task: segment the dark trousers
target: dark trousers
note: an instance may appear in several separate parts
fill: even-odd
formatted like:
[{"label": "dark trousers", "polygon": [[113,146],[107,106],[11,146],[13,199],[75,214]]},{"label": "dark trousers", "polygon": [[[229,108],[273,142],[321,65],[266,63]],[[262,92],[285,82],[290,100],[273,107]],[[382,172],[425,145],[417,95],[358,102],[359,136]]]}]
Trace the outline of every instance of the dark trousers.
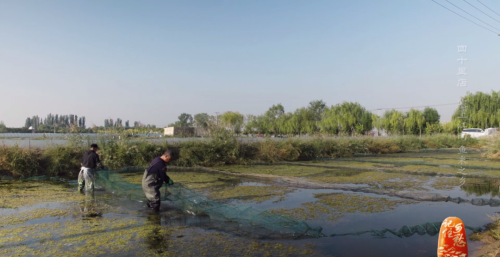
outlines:
[{"label": "dark trousers", "polygon": [[147,199],[147,206],[155,210],[159,210],[161,202],[161,200],[160,195],[161,197],[160,189],[162,186],[163,182],[158,174],[150,174],[149,175],[147,171],[145,171],[142,181],[142,188],[144,192]]}]

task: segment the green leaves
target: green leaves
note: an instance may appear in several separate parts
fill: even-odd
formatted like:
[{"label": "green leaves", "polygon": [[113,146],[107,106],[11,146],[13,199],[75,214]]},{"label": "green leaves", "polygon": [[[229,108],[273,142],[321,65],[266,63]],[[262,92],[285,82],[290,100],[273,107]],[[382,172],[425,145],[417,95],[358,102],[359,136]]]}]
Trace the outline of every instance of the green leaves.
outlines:
[{"label": "green leaves", "polygon": [[223,124],[231,129],[234,133],[238,134],[240,133],[243,126],[244,120],[244,115],[243,115],[238,112],[233,112],[229,111],[224,113],[220,116],[222,123]]},{"label": "green leaves", "polygon": [[462,97],[461,103],[455,111],[452,117],[452,121],[461,123],[465,122],[466,127],[471,128],[480,128],[484,129],[490,127],[495,127],[499,126],[500,120],[500,91],[498,92],[493,91],[489,94],[479,92],[472,94],[468,92],[466,96]]},{"label": "green leaves", "polygon": [[323,117],[320,123],[320,126],[324,132],[331,133],[337,133],[342,132],[346,133],[351,134],[355,132],[362,134],[367,131],[371,130],[373,127],[373,123],[372,114],[363,107],[358,103],[346,102],[327,108],[326,108],[323,114]]}]

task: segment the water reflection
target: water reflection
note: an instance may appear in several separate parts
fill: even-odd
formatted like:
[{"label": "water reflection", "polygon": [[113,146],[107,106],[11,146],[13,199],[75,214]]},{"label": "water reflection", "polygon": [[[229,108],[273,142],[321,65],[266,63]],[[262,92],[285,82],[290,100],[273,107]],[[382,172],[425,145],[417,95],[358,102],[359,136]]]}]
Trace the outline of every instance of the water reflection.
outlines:
[{"label": "water reflection", "polygon": [[146,236],[144,240],[147,247],[152,250],[156,253],[161,254],[168,250],[167,237],[166,233],[162,230],[160,213],[156,212],[151,212],[146,215],[146,227],[149,231]]},{"label": "water reflection", "polygon": [[472,196],[470,195],[479,196],[488,195],[488,194],[492,197],[496,197],[500,195],[499,190],[499,186],[500,181],[496,180],[473,180],[471,181],[467,181],[464,185],[460,186],[461,190],[465,191],[467,196]]},{"label": "water reflection", "polygon": [[80,210],[82,214],[82,217],[92,217],[99,216],[101,212],[97,210],[97,202],[94,191],[90,190],[91,191],[84,190],[86,191],[81,193],[85,195],[85,199],[80,204]]}]

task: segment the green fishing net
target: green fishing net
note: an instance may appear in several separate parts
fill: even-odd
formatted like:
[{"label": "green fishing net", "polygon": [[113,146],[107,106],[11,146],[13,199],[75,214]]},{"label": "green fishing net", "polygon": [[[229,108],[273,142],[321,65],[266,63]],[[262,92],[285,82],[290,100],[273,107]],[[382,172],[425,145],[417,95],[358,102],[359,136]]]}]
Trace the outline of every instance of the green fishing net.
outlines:
[{"label": "green fishing net", "polygon": [[[252,207],[246,206],[234,206],[220,203],[208,199],[204,196],[194,190],[184,187],[182,184],[176,183],[172,185],[162,187],[162,192],[161,201],[168,201],[177,208],[186,213],[197,215],[204,215],[209,216],[211,221],[230,225],[232,223],[238,232],[238,234],[245,234],[260,238],[279,238],[318,237],[323,236],[321,227],[311,227],[305,222],[274,214],[267,211],[258,210]],[[144,167],[127,167],[118,171],[114,171],[104,170],[96,172],[95,182],[97,188],[102,188],[114,194],[136,200],[146,200],[141,185],[132,184],[124,180],[120,173],[129,172],[144,172]]]},{"label": "green fishing net", "polygon": [[[393,229],[373,230],[374,229],[355,232],[339,234],[335,234],[329,235],[333,237],[338,236],[358,235],[357,236],[367,233],[371,233],[375,236],[381,238],[386,238],[385,233],[390,233],[396,236],[401,237],[409,237],[415,234],[422,235],[426,235],[434,236],[439,233],[442,222],[427,222],[427,223],[414,226],[406,226],[408,225],[403,226],[398,230]],[[480,232],[483,230],[477,226],[477,228],[468,226],[465,226],[465,228],[470,230],[473,232]]]}]

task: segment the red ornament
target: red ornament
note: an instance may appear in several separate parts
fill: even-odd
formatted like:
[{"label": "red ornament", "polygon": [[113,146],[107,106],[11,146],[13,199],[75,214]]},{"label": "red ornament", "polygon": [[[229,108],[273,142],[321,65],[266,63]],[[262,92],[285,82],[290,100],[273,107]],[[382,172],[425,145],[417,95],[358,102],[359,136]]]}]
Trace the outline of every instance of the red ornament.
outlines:
[{"label": "red ornament", "polygon": [[468,257],[468,250],[466,234],[464,225],[461,219],[454,217],[447,217],[443,222],[441,226],[440,231],[438,245],[438,257]]}]

